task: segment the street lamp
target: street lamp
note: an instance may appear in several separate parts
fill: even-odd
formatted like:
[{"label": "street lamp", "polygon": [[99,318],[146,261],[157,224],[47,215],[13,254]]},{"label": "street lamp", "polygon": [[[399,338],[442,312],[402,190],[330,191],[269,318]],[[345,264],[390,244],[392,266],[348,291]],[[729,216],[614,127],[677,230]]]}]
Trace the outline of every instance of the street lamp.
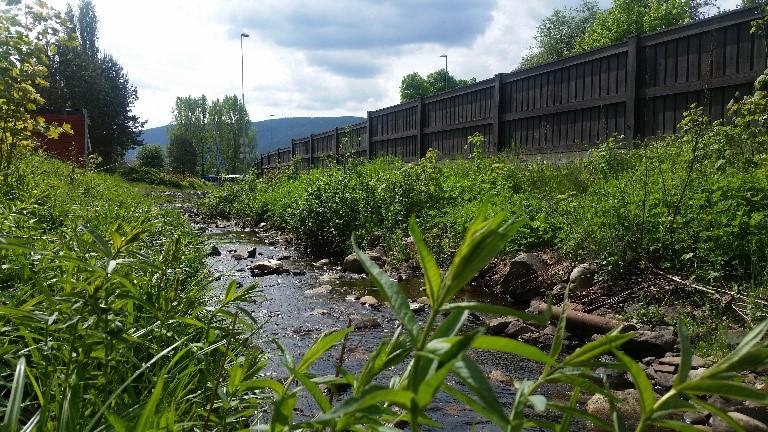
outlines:
[{"label": "street lamp", "polygon": [[[242,32],[240,35],[241,61],[241,94],[243,110],[243,121],[245,118],[245,112],[244,89],[244,64],[243,43],[243,39],[249,37],[249,34]],[[245,172],[247,173],[247,153],[246,149],[247,133],[247,124],[244,120],[243,128],[243,135],[241,141],[241,151],[243,159]]]},{"label": "street lamp", "polygon": [[444,79],[445,87],[445,91],[449,90],[448,89],[448,57],[446,54],[442,54],[440,57],[445,59]]},{"label": "street lamp", "polygon": [[[269,139],[270,149],[274,148],[273,147],[273,128],[272,121],[270,121],[270,123],[269,121],[270,129],[269,127],[270,135],[270,141]],[[269,116],[270,120],[273,120],[274,117],[276,117],[272,114],[269,114]]]}]

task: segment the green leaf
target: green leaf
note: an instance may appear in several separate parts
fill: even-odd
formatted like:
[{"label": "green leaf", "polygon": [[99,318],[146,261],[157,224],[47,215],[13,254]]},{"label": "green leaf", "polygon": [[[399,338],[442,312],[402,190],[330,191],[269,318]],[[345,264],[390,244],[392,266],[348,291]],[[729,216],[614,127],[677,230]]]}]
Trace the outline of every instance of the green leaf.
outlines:
[{"label": "green leaf", "polygon": [[449,314],[442,322],[431,336],[434,339],[449,337],[456,335],[463,325],[468,314],[466,311],[456,310]]},{"label": "green leaf", "polygon": [[[662,427],[663,428],[681,432],[699,432],[703,431],[699,427],[680,422],[669,420],[655,419],[650,422],[650,424]],[[743,429],[740,431],[743,432]]]},{"label": "green leaf", "polygon": [[415,217],[412,216],[409,223],[409,229],[415,243],[419,255],[419,259],[424,276],[427,296],[429,298],[430,304],[434,309],[439,309],[441,305],[438,303],[441,286],[441,276],[439,267],[434,257],[429,249],[424,242],[422,234],[416,223]]},{"label": "green leaf", "polygon": [[292,422],[293,416],[293,412],[296,402],[297,395],[296,392],[290,392],[277,399],[275,402],[270,425],[270,432],[281,432],[288,429]]},{"label": "green leaf", "polygon": [[415,343],[420,333],[418,322],[410,307],[408,299],[401,290],[395,281],[392,279],[354,245],[354,250],[363,267],[371,278],[376,286],[384,293],[390,303],[392,309],[400,322],[408,333],[413,343]]},{"label": "green leaf", "polygon": [[485,205],[476,218],[470,225],[466,232],[464,240],[456,253],[443,281],[443,288],[440,295],[440,304],[447,302],[461,289],[475,277],[498,253],[523,224],[525,220],[507,220],[507,215],[502,213],[492,218],[487,218]]},{"label": "green leaf", "polygon": [[[158,403],[162,395],[164,383],[164,372],[158,379],[151,396],[148,401],[143,410],[139,420],[136,426],[136,431],[141,432],[154,429],[153,422],[155,418],[155,411]],[[216,391],[216,388],[211,391]]]},{"label": "green leaf", "polygon": [[614,349],[613,354],[626,368],[632,379],[638,392],[641,412],[642,417],[647,416],[653,408],[655,403],[655,394],[651,383],[640,366],[633,360],[629,356],[618,350]]},{"label": "green leaf", "polygon": [[320,416],[315,420],[320,422],[332,420],[363,409],[370,406],[384,403],[397,406],[408,409],[415,395],[411,392],[406,390],[384,389],[376,389],[371,391],[365,392],[358,396],[348,398],[328,412]]},{"label": "green leaf", "polygon": [[[476,331],[466,336],[460,337],[451,343],[448,349],[443,352],[438,362],[438,369],[432,373],[423,377],[415,376],[416,392],[416,403],[421,409],[425,408],[432,399],[442,383],[453,368],[454,364],[459,360],[479,335],[479,331]],[[429,350],[431,344],[428,344],[425,350]]]},{"label": "green leaf", "polygon": [[691,347],[688,331],[682,320],[680,320],[677,325],[678,329],[678,335],[680,344],[681,358],[678,372],[673,385],[678,386],[687,381],[690,370],[691,371],[693,351]]},{"label": "green leaf", "polygon": [[539,395],[529,395],[528,400],[529,404],[533,407],[536,412],[542,412],[546,409],[547,401],[545,396]]},{"label": "green leaf", "polygon": [[605,353],[613,349],[618,348],[624,343],[634,337],[634,333],[628,333],[624,334],[616,333],[610,333],[579,348],[565,358],[562,363],[563,366],[572,366],[596,359]]},{"label": "green leaf", "polygon": [[727,412],[715,405],[695,397],[691,397],[691,401],[696,405],[711,413],[711,414],[720,418],[732,428],[733,428],[735,432],[744,432],[744,428],[731,417]]},{"label": "green leaf", "polygon": [[276,380],[263,378],[261,379],[257,379],[241,382],[239,387],[241,392],[269,388],[274,392],[276,396],[282,395],[284,391],[284,388],[282,384]]},{"label": "green leaf", "polygon": [[551,402],[547,404],[547,408],[554,411],[558,411],[571,416],[578,417],[591,423],[597,427],[597,429],[607,431],[613,429],[613,426],[604,420],[577,408],[570,406]]},{"label": "green leaf", "polygon": [[483,335],[474,340],[473,347],[477,349],[490,350],[509,353],[541,363],[546,364],[554,363],[554,359],[539,349],[535,347],[516,340],[504,337]]},{"label": "green leaf", "polygon": [[768,330],[768,320],[765,320],[749,332],[744,338],[739,345],[724,358],[716,364],[706,370],[699,378],[708,378],[713,377],[719,374],[731,372],[740,372],[745,369],[754,367],[756,362],[765,362],[765,356],[761,360],[760,356],[753,355],[756,348],[764,348],[764,343],[763,341]]},{"label": "green leaf", "polygon": [[701,378],[696,380],[687,382],[674,388],[682,393],[719,395],[734,399],[756,401],[764,404],[768,404],[768,394],[762,392],[749,385],[743,383],[732,381],[708,379]]},{"label": "green leaf", "polygon": [[129,426],[117,415],[110,412],[106,412],[105,415],[110,425],[115,432],[129,432]]},{"label": "green leaf", "polygon": [[25,382],[25,375],[26,361],[24,357],[21,357],[18,362],[15,371],[14,378],[10,394],[6,408],[5,418],[3,422],[3,430],[9,432],[17,432],[19,425],[19,419],[22,407]]},{"label": "green leaf", "polygon": [[459,302],[444,305],[440,310],[444,311],[465,310],[504,316],[511,316],[519,318],[525,321],[534,323],[538,325],[546,325],[549,321],[551,316],[547,314],[531,314],[509,307],[491,304],[475,302]]},{"label": "green leaf", "polygon": [[319,386],[310,379],[303,373],[298,373],[294,375],[302,384],[318,405],[322,412],[326,412],[331,409],[331,405],[329,401],[320,389]]},{"label": "green leaf", "polygon": [[474,394],[479,397],[479,402],[487,413],[485,417],[492,421],[498,426],[505,430],[508,425],[508,420],[492,386],[488,381],[484,372],[469,356],[463,356],[459,361],[454,364],[454,372],[469,389]]},{"label": "green leaf", "polygon": [[326,352],[342,340],[353,328],[349,327],[344,329],[332,331],[321,336],[306,352],[296,368],[296,371],[300,373],[305,371],[318,359]]},{"label": "green leaf", "polygon": [[444,391],[460,402],[485,418],[491,421],[502,430],[505,430],[509,424],[503,411],[495,412],[488,410],[484,404],[472,398],[461,391],[449,385],[444,383],[441,388]]}]

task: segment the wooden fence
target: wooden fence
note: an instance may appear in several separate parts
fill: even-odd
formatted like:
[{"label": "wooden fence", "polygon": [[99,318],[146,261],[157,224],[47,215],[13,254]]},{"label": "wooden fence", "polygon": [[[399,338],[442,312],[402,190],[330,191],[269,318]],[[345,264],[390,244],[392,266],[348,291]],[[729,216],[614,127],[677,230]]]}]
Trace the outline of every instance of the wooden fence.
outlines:
[{"label": "wooden fence", "polygon": [[288,163],[295,157],[302,169],[334,163],[342,153],[364,158],[392,156],[408,161],[419,160],[430,148],[438,150],[443,159],[467,155],[467,137],[477,132],[484,136],[486,153],[515,150],[525,155],[584,151],[608,137],[642,138],[675,133],[684,112],[692,103],[697,103],[714,119],[724,119],[727,105],[737,93],[751,93],[753,83],[766,67],[766,48],[764,35],[751,32],[752,21],[760,16],[759,7],[734,11],[671,29],[632,38],[624,42],[526,69],[501,74],[475,84],[368,113],[366,122],[292,141],[291,149],[282,149],[263,155],[256,165],[262,172]]}]

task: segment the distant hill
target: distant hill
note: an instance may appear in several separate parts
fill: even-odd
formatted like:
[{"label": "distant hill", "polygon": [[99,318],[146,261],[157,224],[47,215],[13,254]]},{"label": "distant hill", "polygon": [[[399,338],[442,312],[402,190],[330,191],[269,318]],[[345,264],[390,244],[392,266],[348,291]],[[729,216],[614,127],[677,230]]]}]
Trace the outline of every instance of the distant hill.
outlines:
[{"label": "distant hill", "polygon": [[[252,122],[257,132],[257,144],[259,153],[265,153],[277,148],[289,147],[292,139],[306,137],[313,133],[318,133],[363,121],[366,118],[351,116],[341,116],[339,117],[304,117],[282,118]],[[145,144],[156,144],[164,147],[168,146],[168,125],[143,130],[141,137]],[[126,154],[126,160],[135,160],[135,149]]]}]

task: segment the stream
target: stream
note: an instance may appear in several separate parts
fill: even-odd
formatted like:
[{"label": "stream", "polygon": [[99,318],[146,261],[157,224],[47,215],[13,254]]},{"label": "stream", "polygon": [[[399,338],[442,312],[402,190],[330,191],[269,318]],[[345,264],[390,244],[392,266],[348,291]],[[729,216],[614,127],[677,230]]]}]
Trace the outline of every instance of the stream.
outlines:
[{"label": "stream", "polygon": [[[243,284],[259,283],[262,297],[250,306],[250,310],[259,322],[265,322],[258,341],[270,357],[266,372],[278,377],[285,376],[280,355],[271,339],[276,338],[298,359],[315,340],[326,331],[343,327],[351,320],[357,329],[350,334],[343,366],[351,372],[358,372],[382,338],[392,334],[397,325],[397,321],[387,306],[376,309],[362,305],[355,299],[369,294],[382,302],[386,301],[367,277],[342,272],[337,263],[322,266],[314,265],[314,261],[289,245],[280,245],[274,238],[256,230],[243,229],[227,224],[207,224],[200,228],[209,243],[221,251],[221,256],[210,256],[207,260],[212,271],[223,276],[217,283],[224,287],[232,278]],[[474,350],[470,354],[487,374],[502,404],[509,405],[515,394],[509,379],[535,379],[541,367],[532,362],[502,353]],[[497,430],[494,426],[445,393],[439,392],[426,414],[443,426],[442,430],[467,430],[484,431]],[[289,270],[287,274],[254,278],[246,268],[250,263],[265,259],[278,259]],[[315,363],[310,370],[316,374],[334,374],[339,348],[335,348]],[[403,280],[400,285],[412,300],[424,296],[421,278]],[[307,419],[318,410],[306,394],[297,402],[296,419]],[[463,291],[457,297],[466,300],[486,301],[491,300],[485,292]],[[255,258],[235,260],[235,254],[246,255],[252,248],[256,249]],[[475,315],[474,320],[467,320],[470,328],[481,323],[481,318]],[[416,312],[421,324],[426,319],[428,311]],[[448,381],[463,390],[461,383],[451,376]],[[387,380],[394,374],[403,372],[400,368],[379,379]],[[557,396],[550,387],[548,397]]]}]

